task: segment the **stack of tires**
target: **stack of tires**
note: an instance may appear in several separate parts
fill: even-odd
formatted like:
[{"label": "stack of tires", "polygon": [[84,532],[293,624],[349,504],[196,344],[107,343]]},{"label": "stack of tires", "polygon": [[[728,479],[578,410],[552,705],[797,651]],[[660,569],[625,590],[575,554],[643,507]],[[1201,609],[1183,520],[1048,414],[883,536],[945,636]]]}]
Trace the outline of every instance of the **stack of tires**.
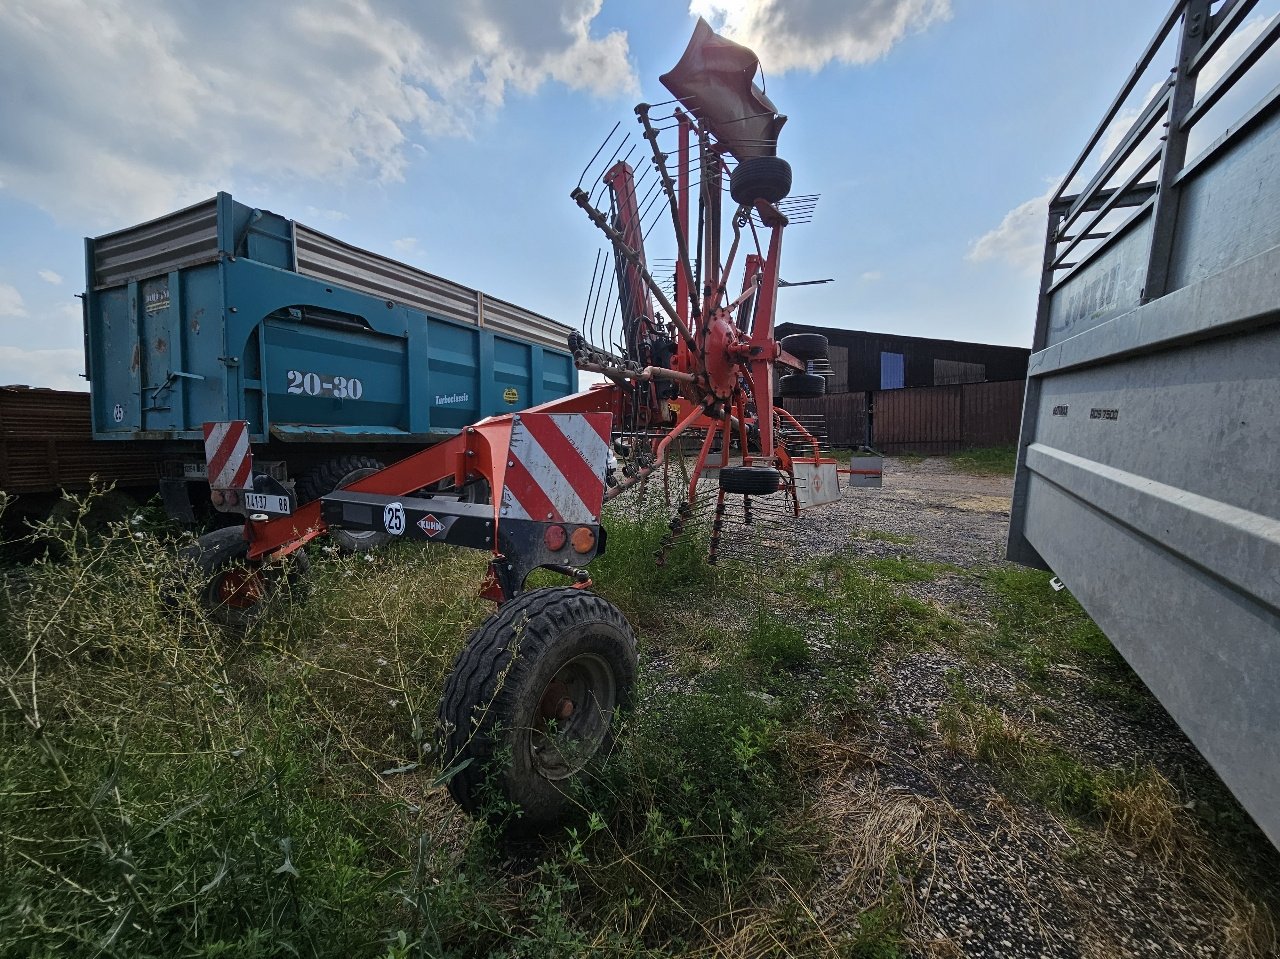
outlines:
[{"label": "stack of tires", "polygon": [[[777,381],[777,393],[782,398],[809,398],[825,396],[827,389],[827,381],[825,376],[812,372],[783,374]],[[811,333],[801,333],[787,336],[780,341],[781,348],[796,358],[805,362],[811,371],[815,361],[827,359],[828,339],[821,334]]]}]

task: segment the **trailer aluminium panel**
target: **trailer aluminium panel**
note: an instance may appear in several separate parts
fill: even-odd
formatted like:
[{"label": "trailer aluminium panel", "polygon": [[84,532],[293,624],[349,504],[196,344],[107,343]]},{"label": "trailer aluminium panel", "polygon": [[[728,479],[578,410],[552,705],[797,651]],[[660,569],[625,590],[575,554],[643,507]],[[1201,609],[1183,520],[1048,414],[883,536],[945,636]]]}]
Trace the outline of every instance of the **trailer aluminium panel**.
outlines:
[{"label": "trailer aluminium panel", "polygon": [[[1254,3],[1187,1],[1176,3],[1050,205],[1042,285],[1029,371],[1008,549],[1010,559],[1052,570],[1068,586],[1275,844],[1280,845],[1280,220],[1280,96],[1270,51],[1280,33],[1280,19],[1249,18]],[[1172,49],[1177,60],[1126,132],[1115,122],[1132,91],[1142,91],[1159,51]],[[1119,143],[1094,172],[1089,165],[1103,143]]]},{"label": "trailer aluminium panel", "polygon": [[94,438],[100,440],[200,440],[205,421],[247,420],[254,442],[436,442],[483,417],[546,402],[575,392],[577,380],[568,346],[569,328],[548,318],[401,263],[351,246],[282,216],[236,202],[222,192],[211,200],[125,230],[86,241],[86,348]]}]

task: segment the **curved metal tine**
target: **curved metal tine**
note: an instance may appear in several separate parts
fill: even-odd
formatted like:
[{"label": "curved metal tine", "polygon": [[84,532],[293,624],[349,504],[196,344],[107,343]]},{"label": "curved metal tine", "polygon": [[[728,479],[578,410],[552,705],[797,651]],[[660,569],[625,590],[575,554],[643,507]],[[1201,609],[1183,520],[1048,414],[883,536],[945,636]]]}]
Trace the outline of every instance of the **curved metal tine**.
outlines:
[{"label": "curved metal tine", "polygon": [[[594,335],[595,324],[596,318],[600,303],[600,298],[604,288],[604,280],[605,272],[609,270],[610,264],[610,257],[607,253],[604,258],[603,268],[600,275],[600,279],[595,292],[595,302],[592,308],[592,313],[591,320],[593,335]],[[603,318],[601,316],[601,331],[602,339],[598,342],[592,339],[592,345],[605,346],[607,341],[603,338],[605,332]]]},{"label": "curved metal tine", "polygon": [[[599,175],[594,178],[596,185],[588,194],[593,205],[597,204],[597,193],[607,187],[602,178],[617,161],[618,155],[622,149],[631,139],[631,133],[627,132],[622,138],[609,159],[603,166]],[[624,162],[630,157],[637,145],[633,144],[623,157]]]},{"label": "curved metal tine", "polygon": [[591,283],[584,307],[581,329],[581,334],[588,345],[592,342],[591,338],[591,334],[587,327],[588,314],[590,310],[592,300],[598,280],[600,261],[602,251],[597,248],[595,261],[592,274]]},{"label": "curved metal tine", "polygon": [[636,144],[632,144],[625,154],[620,159],[615,155],[611,160],[609,166],[605,168],[598,180],[597,186],[590,196],[590,200],[593,205],[599,205],[599,198],[607,188],[604,178],[605,174],[615,165],[620,162],[625,163],[629,161],[637,146]]},{"label": "curved metal tine", "polygon": [[[666,197],[676,238],[678,258],[687,275],[691,279],[690,290],[694,289],[695,285],[692,280],[694,274],[686,239],[680,230],[678,206],[675,185],[666,166],[667,154],[662,151],[656,133],[648,137],[653,155],[654,166],[660,176]],[[648,133],[652,129],[647,112],[641,112],[636,115]],[[696,298],[690,305],[695,318],[698,313]]]},{"label": "curved metal tine", "polygon": [[[617,256],[616,252],[611,251],[610,262],[612,269],[609,270],[610,277],[608,291],[606,297],[606,309],[602,317],[602,323],[607,316],[609,325],[602,346],[610,352],[614,351],[612,345],[615,318],[610,307],[613,299],[613,290],[617,276],[616,262]],[[616,312],[620,314],[620,307]]]},{"label": "curved metal tine", "polygon": [[617,121],[614,126],[588,162],[579,178],[577,182],[577,188],[581,189],[581,184],[586,177],[592,166],[621,126],[621,121]]}]

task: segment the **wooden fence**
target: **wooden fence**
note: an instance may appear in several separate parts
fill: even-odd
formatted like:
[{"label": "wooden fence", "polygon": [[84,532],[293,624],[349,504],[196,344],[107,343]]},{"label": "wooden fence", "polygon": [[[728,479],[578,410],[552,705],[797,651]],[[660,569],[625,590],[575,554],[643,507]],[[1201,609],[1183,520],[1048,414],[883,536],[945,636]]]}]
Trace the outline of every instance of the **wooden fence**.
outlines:
[{"label": "wooden fence", "polygon": [[915,452],[931,455],[951,453],[967,448],[1011,445],[1017,442],[1023,402],[1024,380],[834,394],[815,399],[785,400],[783,405],[806,425],[823,423],[827,444],[835,448],[869,445],[885,453]]}]

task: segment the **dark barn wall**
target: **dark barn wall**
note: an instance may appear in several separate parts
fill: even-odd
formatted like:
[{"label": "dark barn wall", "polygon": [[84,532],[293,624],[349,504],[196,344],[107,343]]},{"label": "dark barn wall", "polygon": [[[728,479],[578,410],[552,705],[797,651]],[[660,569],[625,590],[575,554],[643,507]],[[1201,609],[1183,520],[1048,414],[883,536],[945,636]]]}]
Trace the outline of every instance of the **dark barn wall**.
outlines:
[{"label": "dark barn wall", "polygon": [[[776,336],[780,338],[791,333],[820,333],[828,337],[831,348],[832,367],[836,375],[830,386],[830,392],[855,392],[881,389],[881,353],[897,353],[903,355],[905,363],[905,387],[937,386],[935,360],[945,361],[943,370],[956,370],[958,364],[980,364],[985,370],[984,381],[1025,380],[1030,349],[905,336],[885,333],[825,328],[792,323],[777,324]],[[943,379],[944,383],[958,381]]]}]

